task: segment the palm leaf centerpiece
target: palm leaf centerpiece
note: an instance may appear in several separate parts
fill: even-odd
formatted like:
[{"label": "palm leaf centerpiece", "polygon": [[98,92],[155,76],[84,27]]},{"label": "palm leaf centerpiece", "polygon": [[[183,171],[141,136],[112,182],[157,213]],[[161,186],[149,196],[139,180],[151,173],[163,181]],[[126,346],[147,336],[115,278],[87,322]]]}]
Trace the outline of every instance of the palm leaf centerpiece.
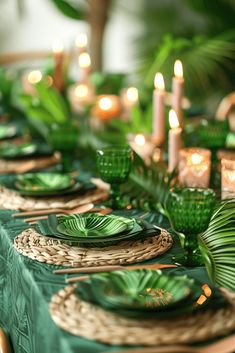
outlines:
[{"label": "palm leaf centerpiece", "polygon": [[199,246],[205,262],[208,274],[212,280],[224,288],[235,291],[235,240],[235,199],[224,201],[222,201],[215,210],[212,216],[208,229],[199,236]]}]

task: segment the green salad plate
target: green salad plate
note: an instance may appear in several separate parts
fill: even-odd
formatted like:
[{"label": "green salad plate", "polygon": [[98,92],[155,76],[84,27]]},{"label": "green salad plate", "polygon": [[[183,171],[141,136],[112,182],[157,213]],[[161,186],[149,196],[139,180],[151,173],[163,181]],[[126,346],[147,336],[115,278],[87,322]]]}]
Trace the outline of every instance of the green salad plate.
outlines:
[{"label": "green salad plate", "polygon": [[143,269],[139,270],[133,270],[109,272],[91,275],[87,280],[78,282],[76,292],[81,299],[98,305],[119,315],[131,317],[161,318],[175,316],[190,312],[210,306],[225,304],[225,300],[219,297],[214,294],[214,302],[211,298],[207,298],[203,304],[199,305],[198,300],[203,293],[200,283],[193,280],[185,276],[177,276],[164,274],[160,271]]},{"label": "green salad plate", "polygon": [[27,195],[36,195],[40,196],[49,195],[53,195],[61,192],[63,193],[73,189],[77,182],[75,178],[68,174],[54,173],[46,172],[42,173],[27,173],[22,175],[18,175],[15,180],[14,184],[16,189],[22,194]]},{"label": "green salad plate", "polygon": [[19,158],[33,155],[36,152],[37,148],[36,144],[32,143],[25,143],[18,145],[6,142],[7,143],[3,143],[0,147],[0,157],[8,159],[15,158]]},{"label": "green salad plate", "polygon": [[1,140],[14,137],[16,134],[16,127],[13,125],[1,125],[0,128],[0,140]]},{"label": "green salad plate", "polygon": [[106,215],[90,213],[87,213],[82,215],[74,215],[58,217],[54,215],[50,215],[47,220],[38,221],[35,227],[41,235],[53,238],[59,239],[69,244],[85,247],[102,247],[115,245],[122,241],[142,239],[151,236],[160,236],[161,230],[145,221],[138,221],[134,218],[130,218],[114,215]]}]

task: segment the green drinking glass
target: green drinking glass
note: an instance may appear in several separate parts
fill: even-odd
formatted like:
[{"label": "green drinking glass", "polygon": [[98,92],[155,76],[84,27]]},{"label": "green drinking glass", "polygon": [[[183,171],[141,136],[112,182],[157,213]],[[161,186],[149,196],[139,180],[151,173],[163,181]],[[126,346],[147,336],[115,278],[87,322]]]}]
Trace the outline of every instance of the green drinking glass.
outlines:
[{"label": "green drinking glass", "polygon": [[198,245],[198,241],[197,239],[198,235],[207,229],[216,203],[216,193],[211,189],[189,188],[174,188],[169,194],[166,203],[166,208],[171,224],[173,228],[183,241],[184,253],[174,257],[175,262],[191,267],[203,265],[202,258]]},{"label": "green drinking glass", "polygon": [[54,150],[60,152],[61,156],[61,164],[63,172],[70,172],[73,170],[72,165],[73,160],[73,156],[76,150],[78,143],[78,130],[77,126],[69,122],[69,123],[57,125],[52,126],[52,128],[48,137],[48,142]]},{"label": "green drinking glass", "polygon": [[132,149],[128,146],[114,146],[112,147],[108,147],[101,149],[97,150],[97,167],[101,177],[107,183],[111,184],[111,189],[110,194],[111,198],[110,202],[112,207],[117,209],[122,207],[120,188],[120,184],[124,183],[128,178],[131,169],[132,159]]}]

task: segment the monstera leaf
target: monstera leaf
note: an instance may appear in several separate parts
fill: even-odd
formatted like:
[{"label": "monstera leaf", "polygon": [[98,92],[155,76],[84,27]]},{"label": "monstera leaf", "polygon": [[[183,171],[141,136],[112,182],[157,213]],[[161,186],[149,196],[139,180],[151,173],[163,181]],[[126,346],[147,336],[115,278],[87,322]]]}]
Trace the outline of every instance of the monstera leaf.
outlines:
[{"label": "monstera leaf", "polygon": [[156,163],[152,163],[150,167],[146,166],[141,158],[136,154],[135,154],[133,167],[131,173],[130,173],[128,182],[124,185],[122,190],[129,202],[135,207],[145,210],[156,210],[164,214],[165,214],[164,206],[166,198],[174,180],[175,173],[168,173],[166,166],[160,162]]},{"label": "monstera leaf", "polygon": [[205,261],[207,271],[212,280],[221,286],[231,290],[235,291],[235,244],[235,198],[230,200],[221,202],[214,212],[207,230],[199,236],[199,245]]}]

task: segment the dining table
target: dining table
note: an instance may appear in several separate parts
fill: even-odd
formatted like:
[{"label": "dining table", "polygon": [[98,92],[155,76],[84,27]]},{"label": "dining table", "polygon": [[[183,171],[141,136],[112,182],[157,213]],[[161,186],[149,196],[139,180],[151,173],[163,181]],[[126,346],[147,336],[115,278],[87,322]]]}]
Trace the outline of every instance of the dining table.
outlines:
[{"label": "dining table", "polygon": [[[35,261],[18,253],[13,246],[13,242],[15,237],[30,226],[24,220],[24,218],[12,218],[13,210],[1,209],[0,214],[0,302],[0,324],[6,332],[13,347],[15,353],[39,353],[44,352],[89,353],[117,351],[128,347],[123,347],[104,344],[73,335],[60,329],[53,321],[50,315],[48,307],[51,297],[66,285],[66,279],[70,275],[62,274],[54,274],[53,271],[64,267],[51,265]],[[180,266],[175,268],[164,269],[164,273],[172,273],[178,275],[187,275],[198,280],[203,284],[206,283],[210,285],[210,280],[204,267],[188,268]],[[163,255],[151,260],[145,261],[144,264],[165,263],[169,264],[173,263],[172,256],[182,251],[180,245],[178,237],[170,231],[174,240],[172,248]],[[148,221],[166,229],[171,229],[168,220],[162,214],[155,212],[150,212],[145,216]],[[127,216],[135,217],[140,216],[144,213],[136,209],[119,211],[113,212]],[[185,330],[187,327],[187,322],[185,322]]]}]

